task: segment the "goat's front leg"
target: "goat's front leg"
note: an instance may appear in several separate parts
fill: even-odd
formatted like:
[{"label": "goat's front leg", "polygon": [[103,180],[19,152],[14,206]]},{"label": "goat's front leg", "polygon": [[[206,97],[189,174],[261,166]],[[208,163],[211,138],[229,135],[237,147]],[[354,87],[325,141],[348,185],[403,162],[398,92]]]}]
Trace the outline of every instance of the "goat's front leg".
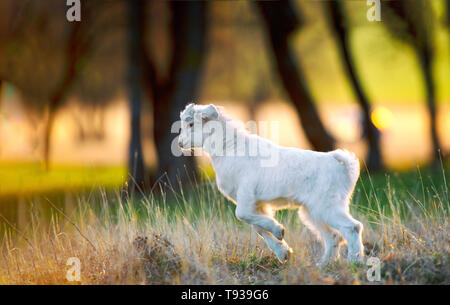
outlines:
[{"label": "goat's front leg", "polygon": [[249,196],[245,194],[238,194],[236,212],[235,210],[236,217],[247,223],[261,227],[262,229],[271,233],[280,240],[282,240],[284,236],[284,227],[274,219],[271,217],[260,213],[256,206],[256,201]]},{"label": "goat's front leg", "polygon": [[274,252],[279,260],[283,263],[289,260],[289,256],[293,253],[292,249],[289,246],[284,240],[279,240],[273,236],[270,232],[264,230],[260,227],[257,225],[253,225],[253,227],[258,234],[262,237],[263,237],[265,241],[269,248],[271,248]]}]

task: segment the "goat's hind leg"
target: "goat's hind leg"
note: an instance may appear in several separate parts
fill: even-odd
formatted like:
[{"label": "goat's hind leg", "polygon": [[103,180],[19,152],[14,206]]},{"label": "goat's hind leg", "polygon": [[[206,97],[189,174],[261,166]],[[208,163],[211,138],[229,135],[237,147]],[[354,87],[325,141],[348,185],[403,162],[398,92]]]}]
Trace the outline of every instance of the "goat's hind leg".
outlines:
[{"label": "goat's hind leg", "polygon": [[340,243],[342,239],[338,231],[331,228],[323,222],[312,217],[307,208],[303,206],[299,208],[298,213],[300,218],[303,223],[312,233],[316,235],[319,240],[322,241],[324,247],[324,251],[322,256],[320,260],[317,264],[319,266],[325,266],[329,263],[335,261],[339,255],[339,251]]},{"label": "goat's hind leg", "polygon": [[362,241],[362,234],[363,226],[360,222],[356,220],[346,211],[338,208],[335,213],[330,213],[329,220],[328,218],[327,224],[333,228],[341,232],[343,236],[347,240],[348,248],[348,257],[349,261],[356,262],[362,262],[364,255]]},{"label": "goat's hind leg", "polygon": [[318,230],[319,230],[324,243],[324,252],[319,265],[324,266],[330,263],[335,261],[339,256],[340,243],[343,241],[342,237],[338,231],[331,228],[324,223],[317,223]]},{"label": "goat's hind leg", "polygon": [[293,252],[292,250],[287,243],[283,240],[279,240],[273,236],[270,232],[266,231],[257,225],[253,225],[253,227],[258,234],[262,237],[263,237],[265,241],[269,248],[271,248],[274,252],[279,260],[283,263],[289,260],[290,256]]}]

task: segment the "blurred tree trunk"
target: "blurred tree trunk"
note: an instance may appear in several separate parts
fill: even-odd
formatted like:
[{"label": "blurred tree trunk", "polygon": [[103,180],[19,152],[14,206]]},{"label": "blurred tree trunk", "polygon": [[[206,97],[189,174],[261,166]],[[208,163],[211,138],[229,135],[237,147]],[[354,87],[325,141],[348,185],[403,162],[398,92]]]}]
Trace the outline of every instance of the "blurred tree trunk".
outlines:
[{"label": "blurred tree trunk", "polygon": [[249,116],[250,120],[255,121],[256,123],[257,119],[257,109],[261,102],[263,101],[255,99],[254,99],[249,103],[248,108]]},{"label": "blurred tree trunk", "polygon": [[429,2],[425,0],[413,0],[407,1],[404,0],[400,1],[385,1],[381,2],[384,7],[383,9],[385,18],[384,22],[391,34],[393,36],[408,43],[413,47],[421,69],[425,84],[426,94],[426,103],[430,117],[429,126],[433,150],[433,163],[440,164],[441,148],[437,132],[437,119],[435,95],[435,89],[433,75],[433,60],[434,56],[433,51],[434,44],[433,33],[433,28],[434,14]]},{"label": "blurred tree trunk", "polygon": [[266,85],[262,79],[257,83],[257,84],[253,97],[248,106],[248,108],[250,120],[256,121],[257,119],[257,110],[260,105],[268,98],[269,94],[270,94]]},{"label": "blurred tree trunk", "polygon": [[51,149],[51,135],[53,128],[55,117],[57,112],[61,107],[73,85],[76,78],[82,69],[85,63],[85,58],[91,47],[93,37],[92,34],[88,36],[89,24],[94,10],[87,4],[81,6],[83,19],[79,22],[71,22],[71,28],[68,39],[65,54],[66,52],[66,60],[63,67],[61,81],[57,85],[50,96],[48,107],[48,116],[45,128],[44,129],[44,153],[44,161],[46,169],[49,170],[49,161]]},{"label": "blurred tree trunk", "polygon": [[172,53],[169,68],[168,78],[163,79],[157,75],[155,65],[147,52],[145,65],[146,89],[153,102],[154,132],[154,140],[157,152],[158,162],[158,169],[151,179],[152,185],[159,183],[169,183],[175,190],[180,182],[191,181],[196,175],[194,156],[183,156],[177,157],[172,153],[171,146],[176,134],[171,133],[171,127],[174,122],[179,120],[179,114],[187,103],[196,102],[196,93],[202,73],[202,69],[206,46],[206,29],[207,3],[203,1],[188,2],[180,1],[169,2],[172,15],[171,32]]},{"label": "blurred tree trunk", "polygon": [[427,106],[430,118],[429,122],[429,126],[430,130],[432,143],[433,147],[433,162],[439,164],[441,149],[440,151],[441,146],[439,140],[437,132],[437,116],[435,94],[435,88],[433,76],[433,69],[432,65],[433,59],[433,52],[429,46],[424,46],[424,49],[416,49],[416,54],[422,70],[426,88],[426,98]]},{"label": "blurred tree trunk", "polygon": [[328,19],[332,29],[334,32],[341,60],[352,87],[357,100],[363,112],[363,118],[362,127],[367,140],[368,148],[369,150],[366,162],[367,166],[370,170],[378,170],[383,168],[383,165],[380,146],[379,132],[372,122],[370,117],[371,111],[371,107],[367,96],[357,75],[356,68],[351,51],[350,34],[345,23],[346,22],[345,9],[341,1],[332,1],[324,3],[326,4],[329,14],[329,18]]},{"label": "blurred tree trunk", "polygon": [[145,184],[145,174],[141,136],[141,94],[143,53],[142,47],[143,35],[143,25],[144,19],[143,0],[132,0],[128,2],[128,19],[129,23],[128,30],[128,54],[127,89],[129,99],[130,113],[130,137],[128,161],[128,189],[130,193],[136,192],[136,187],[143,188]]},{"label": "blurred tree trunk", "polygon": [[446,26],[450,28],[450,1],[445,1],[446,5],[446,9],[445,22]]},{"label": "blurred tree trunk", "polygon": [[299,115],[303,129],[309,141],[314,149],[320,151],[329,151],[334,149],[335,143],[334,139],[326,130],[322,123],[312,97],[309,91],[300,67],[297,63],[293,49],[289,45],[289,35],[300,26],[300,22],[290,1],[257,1],[255,3],[260,12],[266,26],[270,44],[275,58],[276,66],[282,82]]},{"label": "blurred tree trunk", "polygon": [[44,131],[44,161],[46,170],[49,170],[49,160],[51,148],[51,135],[53,128],[56,113],[63,101],[66,97],[73,83],[76,76],[76,65],[81,54],[77,50],[80,38],[81,26],[81,22],[74,22],[69,36],[66,54],[67,54],[66,61],[63,72],[62,80],[57,86],[50,97],[48,108],[48,116]]},{"label": "blurred tree trunk", "polygon": [[[2,111],[3,95],[3,90],[4,84],[3,80],[0,79],[0,121],[1,123],[2,115]],[[0,156],[2,152],[2,144],[0,144]],[[0,143],[3,143],[2,139],[0,137]],[[1,130],[0,131],[0,136],[1,134]],[[0,127],[1,128],[1,124]]]}]

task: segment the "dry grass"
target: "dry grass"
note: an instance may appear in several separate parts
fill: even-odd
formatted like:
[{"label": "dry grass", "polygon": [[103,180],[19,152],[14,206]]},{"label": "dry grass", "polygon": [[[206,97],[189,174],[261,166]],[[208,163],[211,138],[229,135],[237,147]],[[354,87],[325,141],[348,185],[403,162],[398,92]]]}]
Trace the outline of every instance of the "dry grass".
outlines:
[{"label": "dry grass", "polygon": [[[206,184],[187,194],[177,195],[170,204],[163,198],[157,199],[147,197],[137,202],[106,195],[101,190],[97,197],[78,196],[78,207],[68,211],[63,211],[52,204],[50,221],[45,221],[44,213],[36,204],[30,211],[30,221],[28,226],[22,230],[17,229],[14,224],[3,219],[6,228],[0,248],[0,284],[367,284],[377,283],[368,281],[366,274],[369,267],[361,264],[347,264],[345,246],[341,251],[341,260],[321,270],[315,265],[322,251],[321,245],[298,220],[294,212],[285,212],[278,216],[287,228],[286,239],[295,252],[293,258],[288,264],[280,264],[264,243],[249,226],[237,221],[233,213],[234,207],[217,192],[214,185]],[[359,184],[352,205],[356,218],[362,221],[365,227],[363,235],[368,256],[376,256],[382,260],[381,273],[381,284],[450,284],[449,250],[448,187],[444,177],[443,185],[420,190],[423,196],[413,196],[410,189],[391,186],[388,180],[383,191],[376,190],[371,181],[366,185]],[[68,282],[66,278],[68,257],[78,257],[81,262],[81,282]],[[368,206],[362,205],[364,199],[372,203]]]}]

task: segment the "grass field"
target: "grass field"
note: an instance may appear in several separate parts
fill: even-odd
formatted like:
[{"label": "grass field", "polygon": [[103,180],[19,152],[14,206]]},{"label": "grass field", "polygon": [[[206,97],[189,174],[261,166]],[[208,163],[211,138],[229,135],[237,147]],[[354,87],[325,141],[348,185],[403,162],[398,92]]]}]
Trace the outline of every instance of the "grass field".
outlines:
[{"label": "grass field", "polygon": [[[294,250],[292,260],[286,264],[279,263],[275,256],[249,226],[237,220],[234,214],[234,205],[226,200],[217,190],[212,180],[199,183],[192,189],[174,193],[169,190],[161,196],[148,195],[140,199],[131,200],[118,186],[121,182],[121,171],[117,169],[106,169],[97,176],[93,170],[90,181],[97,181],[86,190],[59,188],[51,194],[29,192],[25,199],[17,199],[17,204],[22,205],[20,212],[10,218],[1,214],[0,284],[378,284],[450,284],[449,247],[449,172],[447,167],[439,170],[423,169],[401,173],[380,173],[369,175],[363,173],[357,185],[351,207],[353,216],[364,223],[363,239],[367,256],[381,259],[381,282],[369,282],[366,273],[370,266],[347,263],[345,245],[341,251],[341,260],[325,268],[315,267],[323,247],[300,222],[294,210],[277,213],[277,217],[286,227],[286,240]],[[65,264],[70,257],[79,257],[81,265],[81,279],[77,282],[69,282],[65,276],[70,267]],[[60,169],[60,174],[54,173],[54,179],[42,179],[41,186],[56,189],[64,171],[70,177],[83,176],[80,169]],[[73,181],[86,181],[86,176]],[[2,199],[2,205],[8,203]]]}]

